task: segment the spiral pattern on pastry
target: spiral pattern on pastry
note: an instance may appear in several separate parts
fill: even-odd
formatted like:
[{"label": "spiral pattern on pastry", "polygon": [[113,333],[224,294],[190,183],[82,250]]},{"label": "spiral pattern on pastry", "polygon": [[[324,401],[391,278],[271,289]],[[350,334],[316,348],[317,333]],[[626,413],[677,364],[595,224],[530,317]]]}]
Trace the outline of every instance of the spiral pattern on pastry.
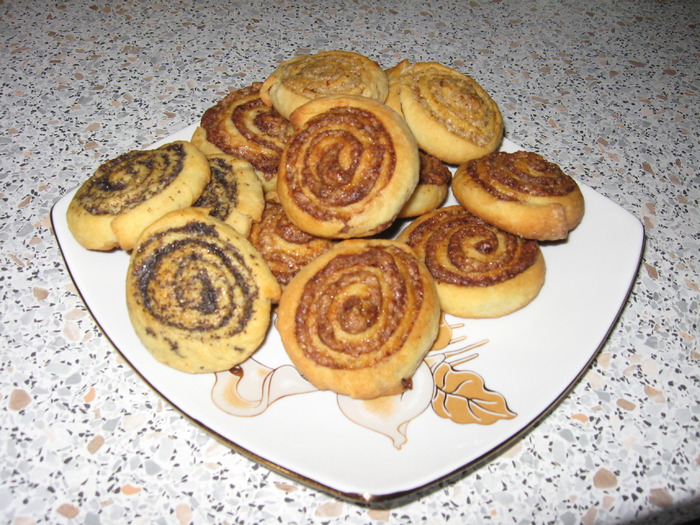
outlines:
[{"label": "spiral pattern on pastry", "polygon": [[279,298],[280,289],[263,260],[246,239],[225,223],[208,215],[206,209],[189,208],[168,214],[147,228],[132,253],[127,276],[127,307],[133,326],[144,344],[159,361],[185,372],[210,372],[226,370],[246,359],[262,342],[270,322],[271,303]]},{"label": "spiral pattern on pastry", "polygon": [[452,185],[455,196],[462,205],[485,220],[507,231],[530,239],[545,240],[563,239],[581,221],[584,210],[583,196],[575,180],[563,172],[559,166],[544,159],[541,155],[526,151],[518,151],[512,153],[496,152],[464,164],[457,169]]},{"label": "spiral pattern on pastry", "polygon": [[214,106],[205,111],[201,120],[201,126],[206,133],[205,139],[225,153],[242,158],[251,163],[262,177],[265,190],[274,189],[277,170],[281,153],[292,132],[291,125],[276,110],[263,102],[259,94],[262,83],[256,82],[248,86],[231,92]]},{"label": "spiral pattern on pastry", "polygon": [[90,182],[82,188],[76,198],[87,210],[96,215],[110,214],[115,215],[132,208],[157,194],[175,179],[182,170],[182,157],[184,153],[180,144],[172,144],[159,149],[128,152],[106,162],[99,167]]},{"label": "spiral pattern on pastry", "polygon": [[325,97],[308,103],[297,110],[292,117],[296,131],[285,149],[281,160],[278,183],[279,198],[290,218],[301,229],[318,236],[345,238],[369,236],[388,228],[415,188],[419,175],[419,163],[417,146],[410,132],[397,114],[384,105],[362,97]]},{"label": "spiral pattern on pastry", "polygon": [[462,317],[497,317],[515,311],[531,301],[538,293],[544,281],[544,260],[538,243],[508,233],[483,221],[460,206],[456,205],[439,209],[416,219],[399,235],[398,240],[407,243],[424,263],[435,280],[442,307],[445,312]]},{"label": "spiral pattern on pastry", "polygon": [[296,57],[284,62],[266,79],[261,88],[260,93],[262,100],[276,108],[284,117],[289,118],[294,110],[308,101],[323,97],[337,95],[351,95],[364,96],[384,103],[388,90],[388,82],[385,72],[376,62],[363,55],[348,51],[328,51],[302,57]]},{"label": "spiral pattern on pastry", "polygon": [[335,241],[325,238],[314,236],[300,229],[289,220],[281,204],[277,200],[270,198],[266,203],[264,212],[261,221],[253,224],[248,238],[263,257],[280,284],[284,286],[307,264],[332,247]]},{"label": "spiral pattern on pastry", "polygon": [[152,150],[137,150],[123,154],[100,165],[94,174],[78,190],[71,201],[67,214],[68,224],[77,240],[88,249],[107,250],[117,247],[130,250],[145,227],[157,218],[170,211],[191,205],[199,196],[210,179],[210,169],[205,156],[189,142],[176,141]]},{"label": "spiral pattern on pastry", "polygon": [[424,266],[406,246],[395,241],[354,239],[341,242],[308,265],[294,278],[284,292],[278,310],[278,329],[290,358],[306,378],[318,387],[361,398],[369,398],[402,391],[437,335],[440,313],[438,301],[433,282]]},{"label": "spiral pattern on pastry", "polygon": [[494,151],[501,143],[503,132],[503,119],[497,104],[475,79],[458,71],[438,63],[429,62],[416,64],[403,68],[399,77],[399,98],[402,113],[422,149],[446,162],[458,164]]},{"label": "spiral pattern on pastry", "polygon": [[253,222],[261,219],[265,206],[262,185],[251,164],[244,160],[225,154],[207,155],[211,171],[211,179],[193,206],[198,207],[204,207],[209,209],[210,215],[227,223],[244,236],[248,235]]}]

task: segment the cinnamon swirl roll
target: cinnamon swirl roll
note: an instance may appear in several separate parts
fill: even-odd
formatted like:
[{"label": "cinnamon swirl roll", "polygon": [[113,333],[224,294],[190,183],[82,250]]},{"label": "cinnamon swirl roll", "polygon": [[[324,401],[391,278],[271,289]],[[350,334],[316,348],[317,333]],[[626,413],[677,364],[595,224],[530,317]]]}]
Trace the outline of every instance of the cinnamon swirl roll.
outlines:
[{"label": "cinnamon swirl roll", "polygon": [[91,250],[132,249],[142,231],[153,221],[170,211],[190,206],[197,200],[210,179],[210,169],[206,157],[191,143],[184,141],[175,141],[154,150],[138,150],[123,154],[99,166],[95,173],[77,190],[67,210],[67,223],[75,239],[84,247]]},{"label": "cinnamon swirl roll", "polygon": [[448,194],[452,174],[448,167],[440,160],[426,153],[419,151],[420,162],[419,181],[412,195],[400,211],[398,216],[402,218],[413,217],[417,217],[435,209],[442,204]]},{"label": "cinnamon swirl roll", "polygon": [[301,268],[326,251],[334,245],[334,240],[314,236],[301,230],[290,221],[275,195],[271,193],[268,197],[261,221],[253,224],[248,238],[265,260],[281,286],[286,286]]},{"label": "cinnamon swirl roll", "polygon": [[126,280],[126,295],[129,317],[138,336],[146,347],[158,361],[184,372],[199,373],[227,370],[249,357],[262,343],[271,320],[271,303],[279,299],[280,288],[261,256],[245,238],[225,223],[208,215],[207,209],[188,208],[167,214],[146,229],[132,252]]},{"label": "cinnamon swirl roll", "polygon": [[434,283],[424,266],[405,244],[389,240],[352,239],[341,242],[304,267],[285,288],[278,309],[277,327],[286,351],[298,370],[306,379],[319,388],[361,399],[370,399],[391,394],[398,394],[411,387],[411,378],[437,336],[440,318],[440,309]]},{"label": "cinnamon swirl roll", "polygon": [[367,237],[384,230],[392,223],[415,189],[419,178],[419,160],[417,144],[402,118],[385,105],[365,97],[337,96],[316,99],[302,106],[293,113],[291,119],[296,130],[283,152],[279,167],[278,184],[279,199],[291,221],[303,230],[317,236],[336,238]]},{"label": "cinnamon swirl roll", "polygon": [[506,231],[526,238],[544,241],[565,239],[570,231],[578,225],[584,215],[584,198],[575,180],[563,172],[559,166],[546,160],[537,153],[519,151],[513,153],[497,152],[464,164],[458,168],[452,182],[452,189],[456,198],[464,207],[488,222]]},{"label": "cinnamon swirl roll", "polygon": [[216,104],[205,111],[201,120],[201,129],[195,132],[194,142],[210,151],[211,147],[207,143],[211,144],[223,152],[246,160],[252,164],[261,178],[265,192],[275,188],[277,169],[281,152],[293,131],[288,121],[273,108],[263,103],[259,94],[262,83],[256,82],[249,86],[231,92]]},{"label": "cinnamon swirl roll", "polygon": [[523,239],[503,231],[485,222],[458,205],[438,209],[416,219],[399,235],[398,240],[406,243],[425,264],[436,283],[441,306],[444,312],[460,317],[471,318],[491,318],[506,315],[524,307],[537,296],[544,282],[545,272],[544,258],[536,241]]},{"label": "cinnamon swirl roll", "polygon": [[424,62],[402,67],[398,77],[398,88],[401,110],[421,149],[448,163],[459,164],[495,151],[501,143],[504,130],[502,116],[496,103],[475,79],[441,64],[433,62]]},{"label": "cinnamon swirl roll", "polygon": [[385,102],[388,90],[388,81],[385,73],[376,62],[360,54],[347,51],[329,51],[303,57],[296,57],[281,63],[277,69],[265,80],[260,90],[260,96],[265,103],[276,108],[285,118],[289,118],[294,110],[308,101],[327,96],[338,95],[355,95],[368,97],[380,102]]},{"label": "cinnamon swirl roll", "polygon": [[244,160],[225,154],[207,155],[211,171],[211,179],[194,205],[196,207],[208,208],[212,216],[227,223],[246,237],[250,231],[252,221],[260,221],[265,206],[262,185],[251,164]]}]

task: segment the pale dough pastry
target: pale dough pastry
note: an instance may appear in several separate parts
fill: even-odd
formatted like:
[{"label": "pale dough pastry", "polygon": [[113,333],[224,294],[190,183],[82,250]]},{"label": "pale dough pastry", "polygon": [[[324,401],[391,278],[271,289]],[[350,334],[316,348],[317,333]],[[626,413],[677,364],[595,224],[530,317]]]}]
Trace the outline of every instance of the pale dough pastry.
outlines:
[{"label": "pale dough pastry", "polygon": [[318,388],[361,399],[368,399],[400,393],[411,387],[411,378],[436,338],[440,319],[440,307],[433,280],[424,266],[405,244],[389,240],[352,239],[340,242],[303,268],[285,288],[278,309],[277,328],[289,357],[302,375]]},{"label": "pale dough pastry", "polygon": [[170,211],[190,206],[197,200],[210,180],[210,168],[206,157],[191,142],[177,141],[162,146],[158,149],[132,151],[110,160],[100,166],[96,171],[76,192],[67,210],[67,223],[76,240],[85,248],[95,250],[110,250],[116,248],[131,250],[142,231],[152,222]]},{"label": "pale dough pastry", "polygon": [[263,103],[259,94],[262,83],[255,82],[248,86],[232,91],[216,104],[205,111],[202,117],[199,128],[193,133],[192,141],[207,154],[223,152],[243,159],[251,163],[261,179],[264,191],[275,190],[277,171],[280,155],[292,131],[291,124],[272,107]]},{"label": "pale dough pastry", "polygon": [[129,316],[136,333],[149,352],[161,363],[185,372],[203,373],[227,370],[245,360],[262,344],[270,324],[272,303],[278,301],[281,289],[264,261],[248,240],[225,223],[209,215],[206,209],[193,207],[169,213],[148,227],[132,252],[126,280],[126,297]]},{"label": "pale dough pastry", "polygon": [[452,174],[450,170],[443,162],[429,154],[419,151],[420,159],[420,166],[419,181],[412,195],[400,211],[398,216],[402,218],[413,217],[419,216],[435,209],[442,204],[445,200],[449,191]]},{"label": "pale dough pastry", "polygon": [[196,207],[204,207],[209,209],[212,216],[226,222],[243,235],[247,236],[253,222],[260,221],[265,207],[265,199],[263,193],[262,184],[251,164],[244,160],[225,154],[213,154],[207,156],[211,170],[211,179],[194,205]]},{"label": "pale dough pastry", "polygon": [[573,178],[563,172],[559,166],[546,160],[541,155],[531,152],[519,151],[514,153],[496,152],[464,164],[458,168],[452,182],[452,190],[457,200],[468,210],[504,230],[523,237],[542,241],[563,239],[581,222],[584,212],[584,199],[579,187]]},{"label": "pale dough pastry", "polygon": [[264,82],[260,91],[260,96],[264,102],[276,108],[284,117],[289,118],[294,110],[308,101],[331,95],[356,95],[368,97],[380,102],[384,102],[388,92],[388,81],[384,70],[374,61],[363,55],[348,51],[327,51],[308,56],[293,58],[282,63]]},{"label": "pale dough pastry", "polygon": [[425,264],[435,281],[443,312],[467,318],[492,318],[509,314],[526,306],[538,295],[545,279],[545,262],[538,243],[505,232],[485,222],[458,205],[438,209],[416,219],[399,235],[398,240],[406,243]]},{"label": "pale dough pastry", "polygon": [[334,245],[334,240],[312,235],[300,229],[290,221],[274,193],[269,193],[261,221],[253,224],[248,238],[256,249],[260,252],[280,284],[285,287],[301,268],[326,251]]},{"label": "pale dough pastry", "polygon": [[502,115],[496,103],[474,78],[436,62],[422,62],[411,65],[400,63],[392,81],[390,105],[395,105],[398,97],[401,112],[413,133],[421,149],[450,164],[459,164],[495,151],[500,146],[504,131]]},{"label": "pale dough pastry", "polygon": [[380,232],[389,227],[412,194],[418,182],[420,167],[418,149],[413,136],[401,117],[387,106],[366,97],[354,96],[335,96],[316,99],[302,106],[293,113],[291,118],[295,131],[281,158],[278,176],[278,191],[279,199],[291,221],[301,229],[314,235],[333,238],[367,237]]}]

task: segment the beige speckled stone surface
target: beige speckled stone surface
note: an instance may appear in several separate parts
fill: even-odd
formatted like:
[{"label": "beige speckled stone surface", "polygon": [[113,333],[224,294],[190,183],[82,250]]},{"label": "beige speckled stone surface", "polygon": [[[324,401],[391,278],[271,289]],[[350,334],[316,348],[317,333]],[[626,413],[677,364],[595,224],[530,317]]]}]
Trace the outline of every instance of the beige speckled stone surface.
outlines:
[{"label": "beige speckled stone surface", "polygon": [[[691,1],[529,2],[475,0],[470,2],[216,1],[137,2],[0,0],[0,202],[0,339],[2,371],[0,378],[0,515],[4,523],[425,523],[681,523],[700,516],[700,411],[698,303],[700,296],[700,136],[700,53],[699,40],[700,4]],[[230,90],[264,79],[282,59],[331,49],[351,49],[390,67],[402,59],[441,62],[474,76],[499,104],[510,140],[556,161],[572,175],[632,213],[645,226],[646,246],[628,303],[590,369],[551,414],[490,461],[431,488],[387,503],[362,506],[308,488],[254,463],[226,447],[163,401],[117,354],[86,309],[64,265],[48,216],[54,202],[88,177],[99,163],[126,151],[143,147],[199,120],[202,113]]]}]

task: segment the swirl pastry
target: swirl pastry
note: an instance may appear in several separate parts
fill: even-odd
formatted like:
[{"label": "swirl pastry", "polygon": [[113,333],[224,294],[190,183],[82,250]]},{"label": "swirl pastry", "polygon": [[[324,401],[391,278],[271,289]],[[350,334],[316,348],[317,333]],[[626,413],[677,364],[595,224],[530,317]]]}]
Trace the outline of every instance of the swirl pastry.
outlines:
[{"label": "swirl pastry", "polygon": [[538,243],[505,232],[485,222],[458,205],[438,209],[416,219],[399,235],[397,240],[407,243],[424,263],[435,280],[443,312],[466,318],[488,318],[499,317],[513,312],[529,304],[538,294],[544,282],[545,272],[545,263]]},{"label": "swirl pastry", "polygon": [[419,181],[412,195],[400,211],[398,216],[402,218],[413,217],[419,216],[435,209],[440,206],[447,196],[450,185],[452,174],[448,167],[440,160],[426,153],[419,151],[420,162]]},{"label": "swirl pastry", "polygon": [[227,223],[244,236],[248,235],[253,221],[260,221],[265,205],[261,182],[257,176],[251,164],[244,160],[225,154],[207,155],[211,171],[211,179],[194,205],[196,207],[208,208],[212,216]]},{"label": "swirl pastry", "polygon": [[75,239],[85,248],[95,250],[110,250],[116,248],[131,250],[140,234],[151,222],[171,211],[190,206],[197,200],[210,180],[210,168],[206,158],[191,142],[175,141],[154,150],[142,150],[129,152],[110,160],[98,167],[95,173],[77,190],[67,210],[67,223]]},{"label": "swirl pastry", "polygon": [[265,103],[275,107],[285,118],[289,118],[294,110],[308,101],[327,96],[338,95],[355,95],[368,97],[383,103],[387,97],[388,85],[386,74],[376,62],[360,54],[347,51],[329,51],[303,57],[296,57],[281,63],[277,69],[266,79],[260,90],[260,96]]},{"label": "swirl pastry", "polygon": [[288,218],[282,206],[273,194],[269,194],[261,221],[253,224],[248,239],[264,258],[280,285],[286,286],[301,268],[333,246],[333,240],[315,236],[305,232],[293,224]]},{"label": "swirl pastry", "polygon": [[[441,64],[433,62],[423,62],[410,65],[401,63],[396,67],[400,69],[397,80],[392,80],[392,91],[398,90],[398,98],[401,112],[415,136],[420,148],[447,163],[459,164],[495,151],[501,143],[504,130],[502,116],[496,103],[482,87],[471,77]],[[395,105],[396,94],[389,98],[390,105]]]},{"label": "swirl pastry", "polygon": [[401,87],[400,79],[401,73],[408,67],[410,67],[410,63],[406,58],[394,66],[386,70],[385,71],[388,81],[388,93],[384,103],[400,114],[402,113],[400,98],[400,85]]},{"label": "swirl pastry", "polygon": [[584,215],[584,198],[575,180],[564,173],[559,166],[547,161],[537,154],[531,152],[519,151],[514,153],[497,152],[461,165],[457,170],[452,182],[452,190],[457,200],[467,209],[476,215],[506,231],[530,239],[543,240],[558,240],[566,238],[569,232],[578,225]]},{"label": "swirl pastry", "polygon": [[228,154],[245,159],[254,166],[262,180],[265,191],[274,189],[276,184],[275,179],[280,155],[292,131],[291,124],[273,108],[263,103],[259,95],[262,83],[256,82],[249,86],[231,92],[216,104],[205,111],[202,117],[200,129],[195,132],[192,142],[211,151],[211,145]]},{"label": "swirl pastry", "polygon": [[262,343],[271,320],[271,303],[277,301],[281,292],[278,284],[260,255],[245,238],[225,223],[208,215],[207,210],[192,207],[167,214],[146,229],[132,252],[127,275],[126,288],[127,307],[130,319],[139,338],[157,360],[169,366],[185,372],[200,373],[228,370],[249,357]]},{"label": "swirl pastry", "polygon": [[369,399],[402,392],[411,387],[411,378],[436,338],[440,319],[440,309],[434,283],[424,266],[405,244],[389,240],[350,239],[340,242],[303,268],[284,290],[278,309],[277,327],[288,355],[302,375],[319,389],[328,390],[360,399]]},{"label": "swirl pastry", "polygon": [[215,145],[207,140],[207,132],[203,127],[197,126],[194,131],[190,141],[193,144],[203,153],[208,156],[211,155],[225,154],[225,152]]},{"label": "swirl pastry", "polygon": [[291,116],[295,131],[281,158],[278,179],[278,192],[280,201],[292,222],[305,231],[317,236],[343,238],[370,236],[387,228],[394,220],[415,189],[419,179],[419,154],[414,138],[399,115],[385,105],[365,97],[337,96],[316,99],[297,109]]}]

